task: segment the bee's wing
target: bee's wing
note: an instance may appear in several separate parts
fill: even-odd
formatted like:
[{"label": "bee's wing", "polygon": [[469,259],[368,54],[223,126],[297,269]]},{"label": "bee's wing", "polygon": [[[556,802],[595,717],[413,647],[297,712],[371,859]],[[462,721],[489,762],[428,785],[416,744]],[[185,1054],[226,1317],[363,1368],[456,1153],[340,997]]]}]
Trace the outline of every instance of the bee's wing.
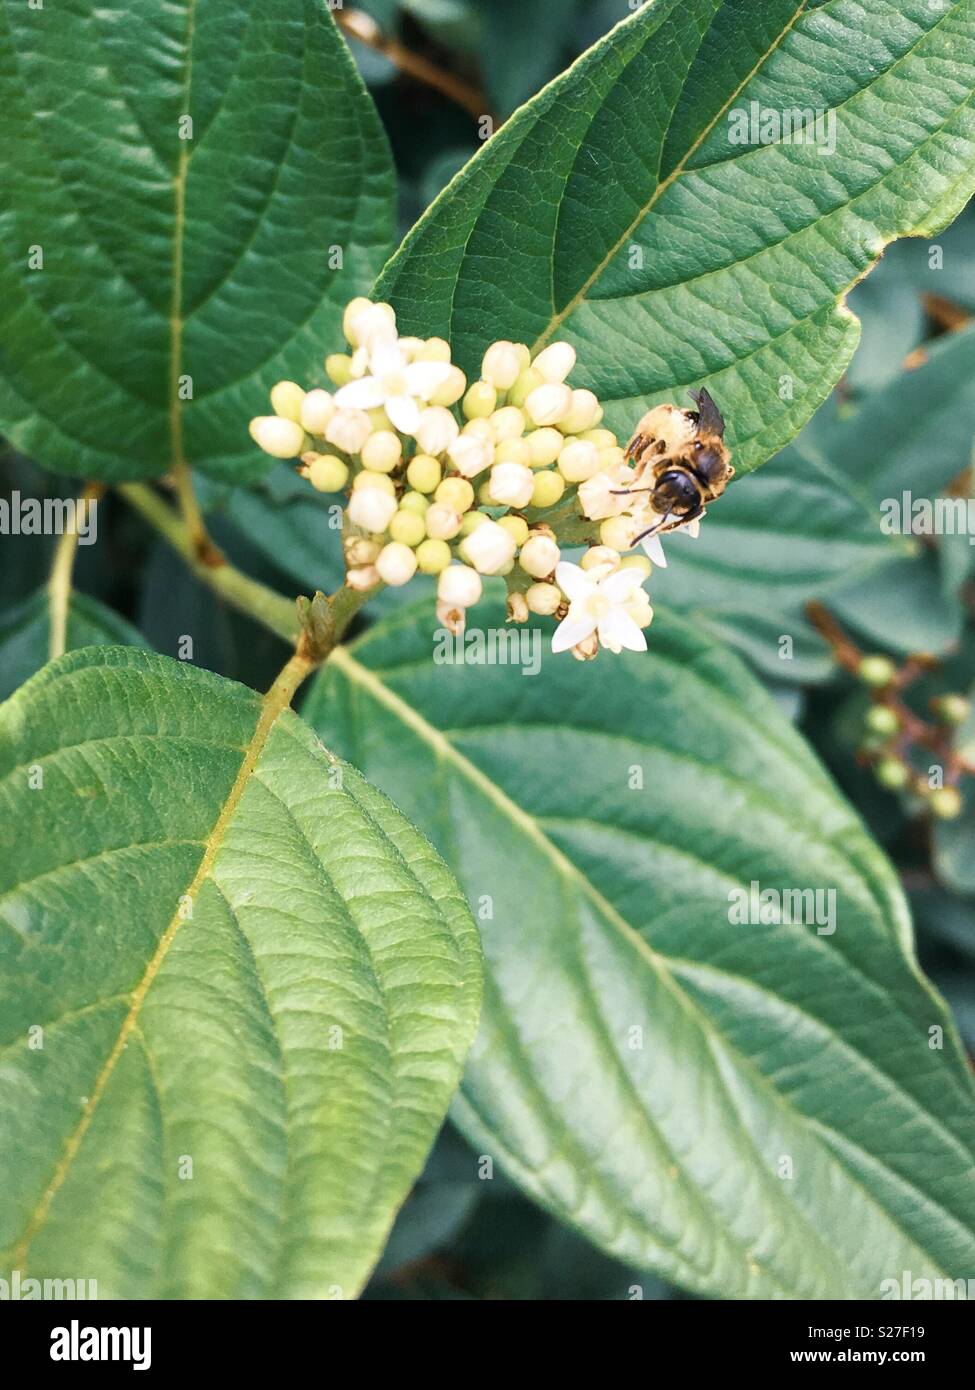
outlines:
[{"label": "bee's wing", "polygon": [[699,419],[698,428],[700,434],[713,434],[721,438],[725,430],[725,422],[713,399],[703,387],[700,391],[694,391],[688,392],[697,406]]}]

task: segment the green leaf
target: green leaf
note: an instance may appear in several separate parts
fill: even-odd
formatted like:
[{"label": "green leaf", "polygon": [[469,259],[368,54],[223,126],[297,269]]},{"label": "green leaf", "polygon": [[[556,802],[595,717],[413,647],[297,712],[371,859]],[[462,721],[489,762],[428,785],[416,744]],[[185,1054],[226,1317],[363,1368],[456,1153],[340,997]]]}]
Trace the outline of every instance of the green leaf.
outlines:
[{"label": "green leaf", "polygon": [[[339,333],[343,304],[370,285],[388,249],[393,218],[393,189],[387,145],[376,114],[323,0],[185,0],[161,7],[152,0],[133,0],[123,12],[83,0],[41,10],[5,0],[0,9],[0,97],[19,138],[4,143],[3,261],[0,265],[3,353],[0,363],[0,425],[18,448],[68,475],[116,480],[158,475],[182,459],[220,476],[257,477],[269,464],[247,437],[248,417],[267,411],[267,388],[280,378],[323,381],[323,355]],[[333,248],[341,248],[343,268],[329,268]]]},{"label": "green leaf", "polygon": [[[572,342],[580,357],[573,381],[597,391],[611,427],[625,437],[648,404],[685,398],[687,388],[706,383],[726,415],[738,472],[749,472],[789,441],[827,395],[854,353],[859,328],[842,299],[894,237],[940,229],[960,210],[975,185],[975,44],[975,0],[933,7],[924,0],[847,0],[814,6],[790,0],[655,0],[622,23],[504,125],[419,222],[383,274],[379,290],[396,305],[405,332],[446,335],[464,369],[475,369],[488,342],[503,337],[538,345],[558,336]],[[738,144],[737,112],[749,115],[753,101],[763,110],[810,108],[835,112],[835,152],[813,143]]]},{"label": "green leaf", "polygon": [[325,750],[284,703],[154,654],[118,647],[73,653],[46,668],[0,709],[0,797],[4,805],[0,890],[0,1267],[42,1278],[83,1270],[103,1298],[351,1297],[361,1287],[434,1138],[459,1077],[479,1005],[479,948],[471,917],[441,859],[385,798]]},{"label": "green leaf", "polygon": [[[48,661],[51,632],[51,607],[48,593],[45,589],[36,593],[12,610],[0,615],[0,700],[5,699]],[[144,648],[147,644],[139,632],[102,603],[74,590],[69,597],[64,649],[69,651],[87,646],[123,644]]]},{"label": "green leaf", "polygon": [[[529,1194],[617,1257],[718,1297],[880,1297],[885,1278],[966,1276],[975,1255],[973,1087],[946,1010],[916,969],[906,908],[890,867],[803,743],[737,660],[686,623],[657,613],[648,654],[581,664],[546,655],[535,678],[513,665],[437,664],[430,619],[407,612],[332,657],[304,706],[305,717],[402,805],[444,853],[476,909],[487,965],[483,1024],[454,1113],[479,1153],[492,1154]],[[835,892],[835,934],[820,934],[815,925],[737,925],[730,920],[731,895],[756,883],[765,889]],[[470,620],[479,631],[501,616],[481,609]],[[929,1029],[944,1029],[944,1049],[930,1043]],[[827,926],[829,898],[821,898],[818,921]]]}]

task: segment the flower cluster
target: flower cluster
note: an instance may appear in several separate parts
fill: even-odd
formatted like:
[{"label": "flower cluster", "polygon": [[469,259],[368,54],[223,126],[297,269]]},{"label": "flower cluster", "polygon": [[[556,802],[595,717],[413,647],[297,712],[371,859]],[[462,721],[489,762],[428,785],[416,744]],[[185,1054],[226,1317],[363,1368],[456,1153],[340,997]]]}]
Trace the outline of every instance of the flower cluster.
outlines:
[{"label": "flower cluster", "polygon": [[[342,326],[351,351],[326,357],[325,370],[336,390],[304,389],[294,382],[280,381],[271,392],[273,414],[251,420],[250,433],[259,446],[277,459],[300,458],[300,470],[315,489],[348,495],[344,542],[348,584],[357,589],[406,584],[417,572],[437,576],[438,616],[455,634],[463,630],[466,610],[482,596],[482,576],[506,576],[509,620],[526,621],[531,613],[560,618],[552,650],[570,650],[582,660],[596,655],[599,648],[645,650],[652,609],[642,583],[663,556],[656,536],[643,541],[648,554],[626,554],[653,521],[643,493],[626,494],[635,476],[614,433],[601,427],[603,410],[593,392],[568,385],[576,352],[565,342],[554,342],[533,356],[524,344],[496,341],[484,353],[479,379],[469,383],[441,338],[399,337],[392,306],[356,298],[346,308]],[[663,405],[662,430],[687,428],[685,412]],[[589,545],[579,566],[562,560],[563,547]]]}]

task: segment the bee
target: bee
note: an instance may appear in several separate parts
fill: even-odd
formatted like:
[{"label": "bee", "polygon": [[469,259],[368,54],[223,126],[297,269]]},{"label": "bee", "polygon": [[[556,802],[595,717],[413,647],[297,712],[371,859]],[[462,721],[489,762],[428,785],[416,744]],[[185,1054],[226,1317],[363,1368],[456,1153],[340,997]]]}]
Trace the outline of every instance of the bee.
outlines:
[{"label": "bee", "polygon": [[625,451],[625,458],[635,465],[633,485],[623,491],[649,493],[648,505],[660,519],[636,537],[634,544],[652,534],[674,530],[701,517],[707,505],[721,495],[735,472],[724,438],[725,422],[712,397],[703,389],[689,394],[697,407],[694,412],[671,405],[656,406],[642,417]]}]

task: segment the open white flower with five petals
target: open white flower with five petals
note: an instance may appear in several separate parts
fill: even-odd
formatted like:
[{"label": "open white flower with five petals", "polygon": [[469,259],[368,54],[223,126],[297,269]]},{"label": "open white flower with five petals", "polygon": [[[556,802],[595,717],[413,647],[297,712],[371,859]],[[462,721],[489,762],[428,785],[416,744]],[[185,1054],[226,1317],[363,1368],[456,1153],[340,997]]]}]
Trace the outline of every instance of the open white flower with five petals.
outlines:
[{"label": "open white flower with five petals", "polygon": [[627,610],[627,606],[640,588],[645,576],[639,568],[629,567],[612,571],[610,566],[597,566],[588,571],[570,562],[561,562],[556,569],[556,582],[569,601],[569,611],[553,635],[552,650],[556,653],[571,649],[596,633],[601,646],[618,653],[622,649],[641,651],[648,649],[645,634]]},{"label": "open white flower with five petals", "polygon": [[436,361],[411,362],[397,340],[375,344],[368,354],[368,373],[340,388],[334,398],[336,407],[367,411],[382,407],[395,429],[404,434],[413,434],[418,427],[421,410],[451,375],[450,362]]}]

